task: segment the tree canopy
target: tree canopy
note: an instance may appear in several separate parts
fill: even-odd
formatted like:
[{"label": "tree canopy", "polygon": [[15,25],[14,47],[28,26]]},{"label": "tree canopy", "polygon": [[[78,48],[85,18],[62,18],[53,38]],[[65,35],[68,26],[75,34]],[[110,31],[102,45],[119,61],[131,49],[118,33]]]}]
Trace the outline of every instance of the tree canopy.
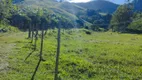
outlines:
[{"label": "tree canopy", "polygon": [[7,22],[7,18],[11,16],[11,14],[13,6],[12,4],[12,0],[0,0],[0,22],[2,23],[3,22]]},{"label": "tree canopy", "polygon": [[131,18],[133,14],[133,7],[128,5],[122,5],[119,7],[118,8],[114,14],[113,14],[110,24],[110,28],[114,31],[125,32],[127,28],[127,27],[131,22]]}]

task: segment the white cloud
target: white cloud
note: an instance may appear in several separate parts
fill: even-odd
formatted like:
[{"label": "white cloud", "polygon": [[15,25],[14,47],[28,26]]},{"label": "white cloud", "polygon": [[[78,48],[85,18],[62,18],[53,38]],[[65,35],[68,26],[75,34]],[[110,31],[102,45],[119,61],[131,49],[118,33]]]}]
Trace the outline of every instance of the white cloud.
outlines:
[{"label": "white cloud", "polygon": [[83,3],[91,1],[93,0],[91,0],[71,0],[68,2],[80,3],[81,2],[85,2]]}]

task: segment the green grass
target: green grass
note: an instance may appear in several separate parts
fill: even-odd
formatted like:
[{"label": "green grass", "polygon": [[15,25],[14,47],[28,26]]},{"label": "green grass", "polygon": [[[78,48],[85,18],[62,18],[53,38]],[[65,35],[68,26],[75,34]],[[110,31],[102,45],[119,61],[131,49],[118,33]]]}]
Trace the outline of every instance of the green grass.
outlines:
[{"label": "green grass", "polygon": [[[87,31],[82,29],[78,30],[72,30],[74,29],[70,30],[62,30],[61,33],[61,52],[60,57],[59,72],[59,76],[61,80],[141,80],[142,78],[142,35],[134,34],[123,34],[107,32],[93,32],[89,35],[84,32]],[[9,63],[8,70],[5,74],[1,75],[0,74],[0,79],[3,80],[30,80],[35,68],[38,61],[40,45],[40,37],[37,43],[38,44],[37,49],[37,50],[33,52],[31,56],[25,61],[24,60],[27,56],[32,50],[32,44],[31,44],[29,39],[24,39],[27,34],[28,33],[22,33],[24,34],[19,37],[23,37],[24,40],[18,39],[18,38],[14,41],[11,42],[16,44],[16,45],[12,52],[8,55],[8,61]],[[35,80],[53,80],[54,76],[55,59],[56,55],[56,50],[57,40],[56,42],[57,35],[57,31],[55,30],[50,30],[45,37],[44,42],[43,57],[46,61],[42,62],[35,77]],[[0,37],[1,40],[4,37]]]}]

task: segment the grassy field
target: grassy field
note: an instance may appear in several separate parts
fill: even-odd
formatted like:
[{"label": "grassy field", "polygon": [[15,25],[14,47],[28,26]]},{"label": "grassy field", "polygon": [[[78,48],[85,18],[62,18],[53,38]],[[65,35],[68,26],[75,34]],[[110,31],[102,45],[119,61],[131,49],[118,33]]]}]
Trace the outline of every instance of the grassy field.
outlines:
[{"label": "grassy field", "polygon": [[[60,56],[59,73],[60,80],[142,80],[142,35],[138,34],[124,34],[108,32],[91,32],[91,34],[86,34],[86,30],[81,29],[79,30],[75,30],[71,29],[73,30],[62,30],[61,33],[61,52]],[[37,50],[33,51],[33,44],[30,43],[30,39],[26,39],[27,33],[17,32],[19,33],[5,34],[0,34],[0,61],[1,59],[0,68],[0,80],[30,80],[31,77],[37,64],[39,57],[40,42],[40,38],[38,39],[37,46]],[[35,80],[53,80],[54,76],[54,70],[55,62],[56,50],[57,40],[56,42],[57,35],[57,31],[55,30],[49,30],[47,34],[44,39],[44,44],[43,57],[46,61],[42,62],[35,77]],[[25,61],[25,59],[31,52],[31,55]],[[4,66],[1,68],[2,64]]]}]

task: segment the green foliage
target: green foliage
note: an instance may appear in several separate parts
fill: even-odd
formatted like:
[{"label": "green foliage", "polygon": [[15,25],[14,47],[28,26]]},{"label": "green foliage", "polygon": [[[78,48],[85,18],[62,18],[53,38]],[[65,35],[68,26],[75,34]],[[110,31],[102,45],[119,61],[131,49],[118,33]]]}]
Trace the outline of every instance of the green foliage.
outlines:
[{"label": "green foliage", "polygon": [[[24,14],[26,14],[27,16],[29,16],[29,14],[32,15],[32,13],[36,13],[38,11],[38,8],[42,9],[43,10],[43,16],[47,15],[44,13],[51,14],[51,15],[53,14],[56,15],[58,17],[58,16],[63,16],[63,18],[64,20],[61,21],[63,25],[64,24],[64,28],[72,28],[73,27],[81,28],[85,26],[87,26],[90,27],[91,24],[93,24],[96,25],[96,24],[99,24],[97,26],[101,27],[101,28],[105,28],[106,29],[108,28],[108,25],[100,25],[102,23],[102,24],[109,24],[111,18],[111,15],[106,13],[106,15],[103,14],[102,16],[101,14],[98,13],[101,12],[102,13],[103,11],[105,12],[107,12],[107,11],[104,11],[106,9],[106,5],[109,5],[109,4],[114,7],[112,11],[110,11],[108,10],[108,13],[110,12],[113,12],[116,8],[118,5],[109,2],[107,1],[93,1],[93,2],[91,2],[91,4],[97,4],[97,5],[93,5],[93,6],[96,6],[96,7],[92,7],[92,8],[96,8],[97,7],[98,8],[100,7],[100,9],[91,9],[86,6],[86,7],[84,7],[78,4],[68,3],[68,2],[61,2],[61,3],[57,2],[53,0],[42,0],[42,1],[36,0],[35,2],[34,0],[24,0],[24,1],[22,1],[21,3],[16,3],[16,5],[18,5],[20,7],[20,10],[19,10],[20,12],[25,12]],[[51,21],[50,21],[51,22],[50,24],[54,29],[56,25],[54,23],[56,23],[56,20],[54,20],[54,16],[50,16],[50,18],[52,18],[53,17],[53,19],[50,19]],[[107,4],[103,6],[100,6],[102,2],[102,4]],[[89,3],[86,3],[86,5],[88,5],[90,6]],[[98,4],[100,4],[99,6]],[[107,6],[110,7],[110,6]],[[89,23],[89,26],[88,26]],[[27,4],[27,3],[29,3]],[[55,4],[57,4],[55,5]],[[102,10],[102,12],[101,11]],[[90,14],[92,14],[90,15]],[[53,20],[53,22],[52,21]],[[54,6],[53,6],[54,5]],[[105,7],[104,6],[105,6]],[[112,7],[111,7],[112,8]],[[102,9],[103,8],[103,9]],[[105,9],[104,8],[105,8]],[[109,8],[110,9],[110,8]],[[20,13],[21,14],[21,13]],[[48,19],[49,20],[49,19]],[[48,25],[49,25],[49,24]]]},{"label": "green foliage", "polygon": [[136,32],[137,33],[142,32],[142,13],[135,13],[133,17],[133,21],[132,22],[128,27],[128,29],[132,32]]},{"label": "green foliage", "polygon": [[112,31],[125,32],[127,28],[128,25],[130,24],[132,15],[133,15],[132,8],[132,6],[130,5],[122,5],[119,7],[118,8],[114,14],[113,15],[111,20],[110,27],[112,30]]},{"label": "green foliage", "polygon": [[[102,15],[97,11],[89,9],[87,9],[87,10],[83,12],[79,12],[77,15],[82,22],[84,27],[85,23],[85,21],[86,21],[92,24],[92,26],[90,26],[92,30],[96,31],[95,30],[94,28],[98,27],[101,28],[107,29],[111,19],[111,14],[108,14]],[[96,27],[91,27],[94,26]]]},{"label": "green foliage", "polygon": [[91,27],[91,30],[96,31],[100,31],[99,28],[99,26],[94,26],[93,24]]},{"label": "green foliage", "polygon": [[0,23],[4,23],[8,22],[7,19],[7,18],[11,16],[12,6],[13,8],[12,1],[13,0],[0,0]]},{"label": "green foliage", "polygon": [[142,31],[142,19],[138,20],[136,22],[132,22],[129,26],[128,29],[131,29],[137,31]]},{"label": "green foliage", "polygon": [[5,32],[19,32],[18,28],[8,25],[6,25],[0,24],[0,29],[1,29],[5,30]]},{"label": "green foliage", "polygon": [[41,29],[41,26],[44,26],[44,29],[53,28],[51,29],[58,27],[59,23],[61,23],[63,25],[62,28],[72,28],[73,26],[73,24],[71,20],[63,16],[61,18],[61,15],[54,14],[48,10],[47,10],[43,8],[39,8],[32,10],[28,9],[24,12],[25,11],[21,11],[16,14],[12,15],[12,17],[8,20],[10,20],[10,24],[17,27],[22,30],[26,30],[30,27],[28,26],[38,27],[38,29]]}]

